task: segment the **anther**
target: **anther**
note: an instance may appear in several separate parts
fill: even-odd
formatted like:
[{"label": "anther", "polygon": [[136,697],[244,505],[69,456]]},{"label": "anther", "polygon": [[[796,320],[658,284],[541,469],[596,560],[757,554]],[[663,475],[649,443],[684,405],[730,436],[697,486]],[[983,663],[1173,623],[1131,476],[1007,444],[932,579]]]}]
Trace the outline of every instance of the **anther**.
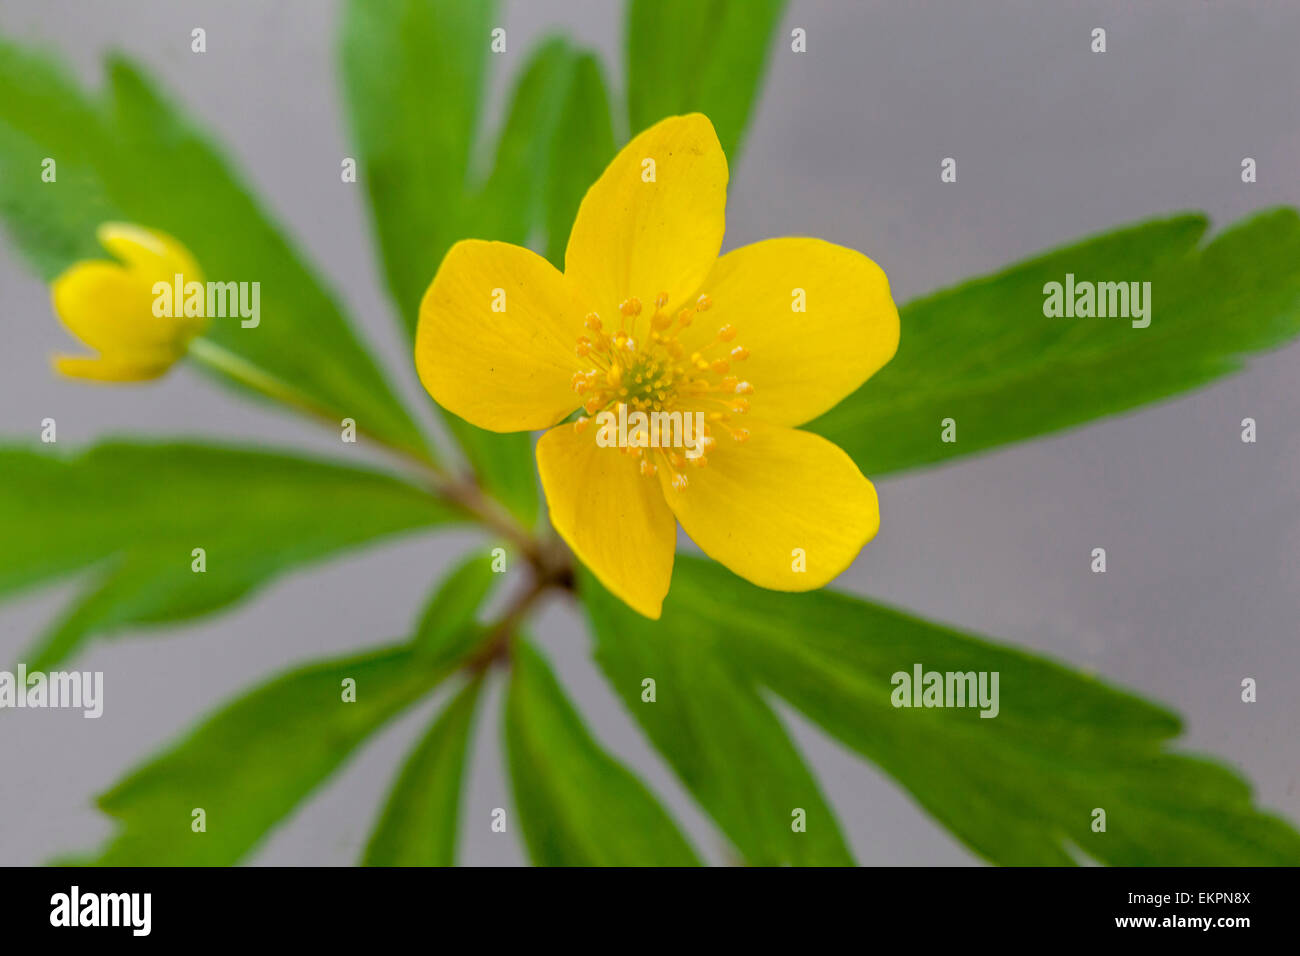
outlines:
[{"label": "anther", "polygon": [[734,393],[738,395],[752,394],[754,391],[754,387],[747,381],[741,381],[734,386]]},{"label": "anther", "polygon": [[726,324],[719,329],[718,334],[718,338],[724,342],[732,340],[736,334],[736,329],[730,324]]},{"label": "anther", "polygon": [[733,359],[737,361],[742,361],[749,357],[749,350],[743,346],[737,346],[731,350],[730,354]]},{"label": "anther", "polygon": [[580,417],[573,422],[573,430],[575,434],[581,434],[590,423],[591,419],[584,417]]},{"label": "anther", "polygon": [[695,309],[701,312],[706,311],[711,307],[712,303],[711,297],[706,294],[702,294],[697,298]]},{"label": "anther", "polygon": [[660,293],[656,298],[655,303],[657,309],[663,309],[666,305],[669,299],[669,294],[665,291]]},{"label": "anther", "polygon": [[685,490],[689,483],[686,475],[679,473],[673,475],[672,481],[671,483],[674,490],[679,492]]},{"label": "anther", "polygon": [[588,329],[599,332],[602,327],[602,323],[598,313],[593,311],[586,315],[584,324]]},{"label": "anther", "polygon": [[620,303],[619,308],[620,312],[625,316],[632,317],[639,315],[642,308],[640,300],[636,297],[631,297]]}]

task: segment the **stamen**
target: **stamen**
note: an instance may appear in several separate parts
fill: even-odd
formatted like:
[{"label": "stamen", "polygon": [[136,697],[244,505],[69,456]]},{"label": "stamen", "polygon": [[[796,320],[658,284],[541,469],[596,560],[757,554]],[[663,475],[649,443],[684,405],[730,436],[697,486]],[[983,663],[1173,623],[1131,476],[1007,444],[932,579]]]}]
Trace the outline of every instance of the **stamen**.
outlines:
[{"label": "stamen", "polygon": [[670,293],[661,291],[655,298],[647,332],[637,334],[637,320],[643,305],[634,295],[619,302],[620,327],[606,334],[598,312],[588,312],[584,318],[585,334],[577,336],[575,352],[589,366],[571,375],[571,388],[581,399],[583,414],[572,422],[575,434],[588,432],[592,418],[601,410],[705,416],[692,458],[684,455],[684,448],[668,444],[678,438],[667,438],[650,446],[652,428],[663,426],[652,419],[651,428],[642,424],[632,430],[622,451],[637,462],[639,473],[650,478],[666,467],[671,488],[681,493],[690,485],[684,467],[707,468],[709,455],[719,447],[711,428],[723,429],[735,443],[748,440],[749,432],[732,424],[732,417],[747,414],[754,385],[731,372],[731,363],[747,359],[749,350],[737,345],[719,358],[714,356],[737,337],[738,328],[730,323],[720,325],[712,339],[692,352],[679,340],[679,333],[691,325],[696,314],[712,308],[712,299],[706,293],[675,314],[665,312]]}]

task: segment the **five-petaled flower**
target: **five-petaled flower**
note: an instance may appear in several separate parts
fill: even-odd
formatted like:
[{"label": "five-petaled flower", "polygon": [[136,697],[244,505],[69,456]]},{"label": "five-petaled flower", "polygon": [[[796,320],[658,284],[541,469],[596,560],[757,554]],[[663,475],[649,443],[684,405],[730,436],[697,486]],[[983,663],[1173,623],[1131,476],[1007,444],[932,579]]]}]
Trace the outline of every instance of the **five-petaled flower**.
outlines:
[{"label": "five-petaled flower", "polygon": [[99,355],[95,356],[55,356],[55,370],[70,377],[109,382],[143,381],[159,377],[184,355],[192,339],[203,331],[207,319],[201,316],[186,316],[181,308],[173,315],[157,315],[154,288],[157,282],[171,283],[176,275],[201,283],[201,273],[191,254],[178,241],[165,233],[129,224],[105,223],[97,229],[98,240],[119,261],[87,260],[74,263],[52,282],[53,309],[68,329]]},{"label": "five-petaled flower", "polygon": [[[820,588],[847,567],[879,527],[876,491],[850,458],[831,441],[796,428],[839,403],[893,356],[899,339],[898,314],[879,266],[855,251],[812,238],[773,238],[718,256],[723,238],[727,163],[709,118],[696,114],[667,119],[636,136],[615,158],[582,200],[567,246],[563,273],[529,250],[500,242],[461,241],[449,250],[421,304],[415,355],[420,378],[437,403],[474,424],[497,433],[549,428],[536,445],[538,466],[553,526],[603,584],[637,611],[654,619],[670,586],[678,523],[705,553],[754,584],[783,591]],[[639,411],[703,412],[708,429],[703,454],[689,459],[676,447],[601,447],[591,417],[622,406]]]}]

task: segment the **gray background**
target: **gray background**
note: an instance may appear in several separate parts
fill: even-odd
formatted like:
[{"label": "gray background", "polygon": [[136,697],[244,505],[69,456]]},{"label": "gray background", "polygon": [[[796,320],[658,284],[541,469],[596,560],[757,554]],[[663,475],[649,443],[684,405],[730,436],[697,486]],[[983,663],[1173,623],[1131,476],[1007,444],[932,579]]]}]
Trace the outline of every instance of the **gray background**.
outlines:
[{"label": "gray background", "polygon": [[[811,233],[864,250],[884,266],[900,301],[1063,241],[1149,215],[1204,208],[1218,226],[1263,205],[1299,204],[1300,6],[1294,2],[888,3],[794,1],[782,29],[806,28],[810,52],[796,56],[780,41],[729,200],[728,247],[779,234]],[[1300,392],[1294,386],[1300,347],[1257,358],[1246,373],[1159,407],[916,475],[879,482],[884,527],[839,585],[1076,664],[1166,702],[1188,718],[1188,745],[1226,758],[1255,782],[1262,803],[1300,820],[1296,566],[1300,561]],[[11,712],[0,726],[0,863],[31,864],[96,845],[111,829],[91,798],[230,694],[293,664],[405,635],[432,581],[474,538],[465,532],[407,540],[288,576],[235,609],[158,637],[140,633],[93,645],[76,666],[106,672],[106,714],[96,722],[72,712]],[[349,154],[335,71],[335,4],[322,2],[99,2],[3,0],[0,30],[56,48],[96,87],[103,52],[122,48],[144,63],[224,141],[271,208],[334,286],[421,415],[432,420],[377,275],[362,188],[339,183],[339,157]],[[112,433],[216,435],[338,453],[338,443],[286,414],[250,406],[185,369],[152,387],[96,388],[53,378],[47,355],[67,344],[41,285],[0,245],[0,434],[35,437],[42,417],[57,418],[60,442],[75,446]],[[787,715],[865,864],[970,863],[974,858],[915,808],[903,790],[794,715]],[[252,856],[260,864],[345,864],[355,861],[398,763],[432,713],[432,701],[386,730]],[[549,606],[538,634],[599,737],[643,773],[710,859],[723,859],[719,839],[618,704],[588,659],[589,640],[569,607]],[[621,4],[591,0],[515,0],[503,15],[511,53],[494,60],[492,125],[511,75],[539,34],[557,27],[600,49],[620,88]],[[498,688],[483,709],[467,798],[463,861],[507,865],[523,861],[516,836],[489,833],[490,808],[511,805],[499,758]],[[65,585],[0,606],[0,660],[11,663],[74,590]],[[958,157],[959,183],[940,185],[939,160]],[[1241,677],[1260,679],[1259,703],[1239,702]],[[1108,28],[1109,53],[1089,53],[1091,27]],[[1089,550],[1108,549],[1109,574],[1089,573]],[[1259,444],[1239,442],[1239,420],[1258,419]],[[208,54],[189,53],[191,27],[207,28]],[[1257,158],[1259,183],[1240,183],[1239,161]]]}]

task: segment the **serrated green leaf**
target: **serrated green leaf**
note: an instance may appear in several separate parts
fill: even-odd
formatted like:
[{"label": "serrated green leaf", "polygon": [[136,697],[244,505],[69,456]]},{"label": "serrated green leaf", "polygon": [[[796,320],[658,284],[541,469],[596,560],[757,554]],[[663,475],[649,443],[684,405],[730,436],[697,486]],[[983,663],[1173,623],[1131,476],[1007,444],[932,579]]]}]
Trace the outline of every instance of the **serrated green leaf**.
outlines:
[{"label": "serrated green leaf", "polygon": [[625,51],[630,129],[635,134],[667,116],[698,111],[710,116],[729,161],[734,164],[757,96],[786,0],[631,0],[626,11]]},{"label": "serrated green leaf", "polygon": [[[346,323],[332,295],[306,267],[221,154],[124,59],[110,60],[108,92],[102,103],[87,97],[53,62],[0,39],[0,209],[19,247],[47,280],[79,258],[109,258],[94,242],[95,226],[107,220],[127,220],[171,233],[190,249],[210,280],[260,283],[260,325],[244,329],[236,319],[213,319],[205,336],[293,388],[327,414],[354,418],[362,429],[400,447],[422,454],[425,442],[356,335]],[[40,157],[56,159],[58,180],[48,184],[40,181]],[[239,386],[232,378],[217,376],[221,384]]]},{"label": "serrated green leaf", "polygon": [[[1174,395],[1243,368],[1246,354],[1280,346],[1300,333],[1300,220],[1292,209],[1278,209],[1242,220],[1206,244],[1199,243],[1209,222],[1199,214],[1152,221],[1093,238],[910,303],[901,310],[901,339],[898,355],[850,398],[808,426],[843,447],[869,476],[928,465],[1076,425]],[[1068,272],[1079,281],[1151,282],[1151,325],[1134,329],[1129,319],[1044,317],[1044,284],[1064,281]],[[955,420],[956,442],[941,441],[942,420]]]},{"label": "serrated green leaf", "polygon": [[367,866],[454,866],[463,774],[475,709],[482,681],[476,677],[453,699],[409,757],[389,795],[385,808],[367,847],[363,862]]},{"label": "serrated green leaf", "polygon": [[[288,570],[376,538],[460,520],[460,516],[418,487],[382,473],[265,451],[183,443],[136,444],[113,441],[67,457],[21,448],[0,449],[0,526],[5,527],[5,547],[0,550],[0,596],[83,571],[96,573],[91,585],[25,659],[31,668],[44,670],[66,658],[88,636],[129,626],[187,619],[229,605]],[[206,572],[192,571],[195,548],[204,548]]]},{"label": "serrated green leaf", "polygon": [[[658,623],[633,612],[584,573],[581,592],[596,639],[596,658],[617,694],[685,784],[731,840],[744,861],[752,865],[853,865],[853,859],[840,833],[835,817],[782,725],[761,696],[750,674],[730,663],[724,650],[708,631],[685,626],[681,617]],[[655,679],[655,702],[642,701],[642,680]],[[806,830],[797,833],[792,827],[794,810],[804,810]]]},{"label": "serrated green leaf", "polygon": [[[1286,822],[1253,806],[1250,789],[1235,773],[1218,764],[1172,751],[1171,740],[1181,729],[1177,718],[1163,709],[1054,662],[1015,649],[999,646],[900,612],[825,590],[798,596],[756,589],[710,562],[679,555],[662,625],[685,633],[737,663],[848,746],[880,765],[941,823],[976,852],[997,864],[1057,865],[1075,863],[1075,851],[1111,865],[1294,865],[1300,862],[1300,835]],[[917,663],[926,671],[1000,674],[997,717],[981,718],[979,707],[893,707],[894,673],[912,674]],[[1106,832],[1092,832],[1094,808],[1106,810]]]},{"label": "serrated green leaf", "polygon": [[[300,668],[277,678],[225,706],[172,749],[130,775],[98,800],[101,808],[121,825],[96,862],[101,865],[231,865],[238,862],[347,759],[360,743],[434,687],[453,670],[466,648],[459,645],[437,660],[419,656],[408,644]],[[192,831],[192,811],[204,810],[206,831]],[[355,702],[344,701],[344,680],[355,680]]]},{"label": "serrated green leaf", "polygon": [[538,865],[624,866],[696,865],[696,857],[677,827],[640,780],[612,758],[594,741],[542,657],[521,639],[515,645],[505,716],[505,734],[514,798],[530,857]]}]

